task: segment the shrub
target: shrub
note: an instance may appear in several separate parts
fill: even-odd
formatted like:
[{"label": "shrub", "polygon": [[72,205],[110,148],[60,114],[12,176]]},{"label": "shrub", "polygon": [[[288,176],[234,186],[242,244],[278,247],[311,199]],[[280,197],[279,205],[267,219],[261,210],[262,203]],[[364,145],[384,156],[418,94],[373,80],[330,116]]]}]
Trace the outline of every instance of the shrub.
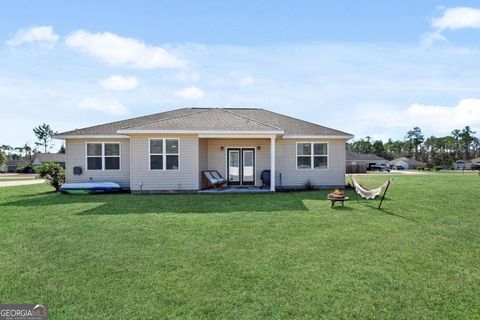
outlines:
[{"label": "shrub", "polygon": [[0,150],[0,167],[4,165],[5,163],[6,165],[7,159],[6,155],[2,152]]},{"label": "shrub", "polygon": [[45,163],[41,166],[35,168],[38,174],[38,177],[44,179],[46,183],[47,183],[54,187],[58,193],[60,187],[65,181],[65,173],[63,168],[59,164],[53,163]]},{"label": "shrub", "polygon": [[16,172],[19,173],[35,173],[35,169],[34,168],[31,164],[26,164],[28,165],[21,166],[16,169]]}]

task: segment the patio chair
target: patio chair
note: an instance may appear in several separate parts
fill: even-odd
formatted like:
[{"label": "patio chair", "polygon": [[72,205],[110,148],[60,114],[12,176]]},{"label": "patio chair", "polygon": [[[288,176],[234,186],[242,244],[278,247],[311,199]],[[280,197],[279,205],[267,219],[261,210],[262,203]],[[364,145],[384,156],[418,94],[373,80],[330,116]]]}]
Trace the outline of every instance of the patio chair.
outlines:
[{"label": "patio chair", "polygon": [[208,187],[212,187],[216,189],[219,188],[225,188],[227,184],[228,181],[221,176],[217,170],[204,170],[206,171],[202,171],[202,176],[203,174],[204,181]]}]

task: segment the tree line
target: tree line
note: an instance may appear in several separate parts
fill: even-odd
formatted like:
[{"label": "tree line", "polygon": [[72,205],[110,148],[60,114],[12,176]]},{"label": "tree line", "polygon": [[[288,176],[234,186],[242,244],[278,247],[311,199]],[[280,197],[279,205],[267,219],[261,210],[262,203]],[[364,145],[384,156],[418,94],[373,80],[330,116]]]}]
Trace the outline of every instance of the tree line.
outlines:
[{"label": "tree line", "polygon": [[[32,129],[37,139],[34,147],[30,146],[27,142],[23,145],[15,147],[6,144],[0,145],[0,165],[4,164],[9,160],[25,160],[29,162],[33,161],[34,155],[42,151],[46,154],[52,147],[52,137],[56,134],[49,125],[45,123],[41,125]],[[63,145],[57,153],[66,153]]]},{"label": "tree line", "polygon": [[372,140],[370,136],[347,144],[347,149],[354,152],[363,153],[374,154],[389,160],[404,156],[427,163],[427,165],[432,167],[439,166],[447,166],[458,160],[469,160],[475,158],[480,157],[480,142],[479,138],[475,136],[476,132],[472,131],[469,125],[461,129],[455,129],[449,135],[440,137],[431,136],[426,138],[418,126],[407,132],[403,140],[394,140],[390,139],[386,142],[379,140]]}]

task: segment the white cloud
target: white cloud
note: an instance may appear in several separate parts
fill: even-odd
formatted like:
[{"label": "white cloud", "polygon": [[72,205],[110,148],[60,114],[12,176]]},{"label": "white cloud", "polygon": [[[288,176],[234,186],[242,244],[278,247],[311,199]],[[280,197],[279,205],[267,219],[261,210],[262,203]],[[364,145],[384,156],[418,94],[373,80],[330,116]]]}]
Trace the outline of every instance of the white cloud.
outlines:
[{"label": "white cloud", "polygon": [[60,37],[54,32],[52,26],[37,26],[39,27],[24,28],[20,29],[14,34],[12,38],[7,41],[6,44],[12,46],[19,46],[26,43],[29,44],[38,44],[49,48],[53,47]]},{"label": "white cloud", "polygon": [[476,29],[480,29],[480,9],[471,8],[467,7],[458,7],[445,10],[443,15],[433,20],[432,27],[440,31],[447,30],[447,29],[452,30],[470,28]]},{"label": "white cloud", "polygon": [[126,114],[128,111],[126,107],[116,100],[106,100],[93,97],[87,97],[80,100],[77,105],[79,108],[84,109],[102,112],[102,113],[116,115]]},{"label": "white cloud", "polygon": [[238,81],[238,85],[242,87],[246,87],[255,84],[255,80],[254,78],[250,76],[245,76],[247,77],[244,77]]},{"label": "white cloud", "polygon": [[181,69],[186,67],[186,61],[175,56],[162,47],[148,45],[134,38],[125,38],[109,32],[95,33],[91,33],[87,31],[79,30],[68,36],[66,40],[66,45],[77,50],[91,55],[103,61],[112,66],[125,66],[143,69],[170,68],[179,68]]},{"label": "white cloud", "polygon": [[447,129],[459,128],[468,125],[475,127],[480,127],[480,99],[472,98],[461,100],[457,105],[453,107],[432,105],[414,104],[409,107],[406,112],[408,116],[416,121],[421,125],[429,126],[433,128],[437,127]]},{"label": "white cloud", "polygon": [[422,46],[426,47],[430,47],[431,46],[436,42],[448,42],[448,41],[445,36],[444,36],[439,32],[429,32],[431,33],[426,33],[421,36],[421,40]]},{"label": "white cloud", "polygon": [[182,90],[175,92],[175,96],[181,98],[189,100],[196,100],[201,99],[204,97],[204,93],[200,88],[193,86],[182,89]]},{"label": "white cloud", "polygon": [[433,32],[422,34],[421,39],[422,45],[427,46],[432,46],[436,41],[447,42],[446,37],[441,33],[446,30],[471,29],[480,29],[480,9],[465,7],[456,7],[444,10],[442,15],[432,20],[432,28],[434,28]]},{"label": "white cloud", "polygon": [[[385,129],[400,128],[408,129],[415,126],[418,126],[427,131],[436,134],[445,134],[457,128],[462,128],[468,125],[475,129],[480,127],[480,99],[476,98],[461,99],[458,104],[454,106],[430,105],[415,103],[404,109],[397,107],[385,107],[373,106],[370,108],[362,108],[362,122],[376,121],[378,127]],[[382,110],[381,120],[379,123],[379,115],[378,110]]]},{"label": "white cloud", "polygon": [[135,89],[138,85],[138,79],[135,77],[126,77],[118,75],[113,75],[109,77],[100,81],[100,83],[105,89],[117,91],[124,91],[131,90]]}]

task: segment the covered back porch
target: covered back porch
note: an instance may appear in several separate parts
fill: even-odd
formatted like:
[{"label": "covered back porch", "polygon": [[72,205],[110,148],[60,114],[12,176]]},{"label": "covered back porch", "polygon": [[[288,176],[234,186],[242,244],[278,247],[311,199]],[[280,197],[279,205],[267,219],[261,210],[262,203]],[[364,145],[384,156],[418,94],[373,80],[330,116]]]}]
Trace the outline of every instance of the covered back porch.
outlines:
[{"label": "covered back porch", "polygon": [[[275,154],[275,149],[276,135],[199,135],[198,151],[199,159],[199,188],[201,192],[237,193],[244,192],[271,192],[275,191]],[[223,178],[227,180],[227,188],[215,189],[208,188],[208,184],[201,172],[215,169]],[[264,170],[270,170],[270,186],[266,188],[262,188],[262,184],[261,175]]]}]

